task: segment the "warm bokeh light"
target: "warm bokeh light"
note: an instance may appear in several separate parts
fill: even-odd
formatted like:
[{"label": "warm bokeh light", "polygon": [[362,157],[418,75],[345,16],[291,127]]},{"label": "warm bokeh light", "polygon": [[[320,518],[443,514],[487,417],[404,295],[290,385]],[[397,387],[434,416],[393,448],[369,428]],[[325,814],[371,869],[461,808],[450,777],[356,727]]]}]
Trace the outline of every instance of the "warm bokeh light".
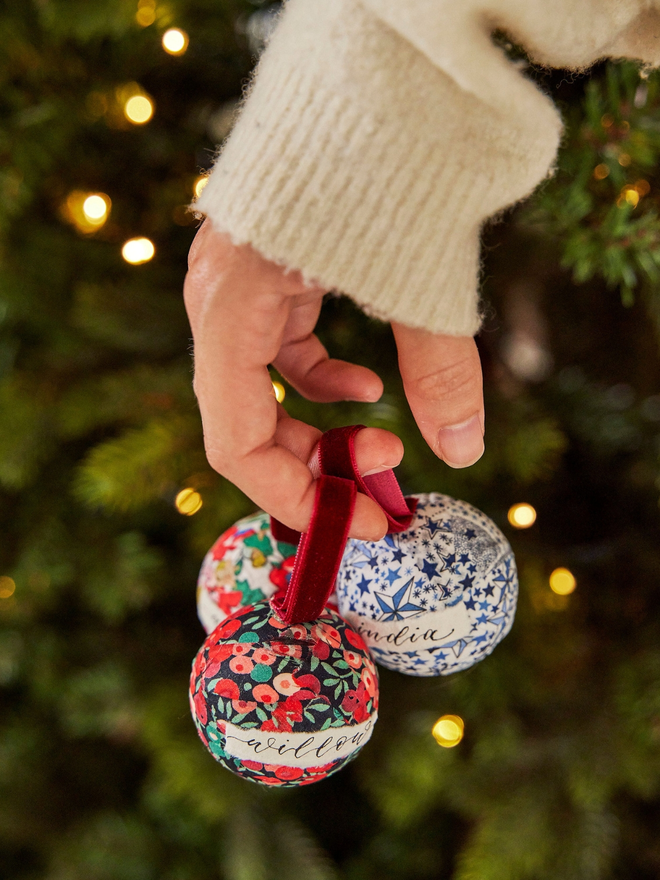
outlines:
[{"label": "warm bokeh light", "polygon": [[141,125],[146,123],[152,118],[154,111],[154,107],[153,103],[146,95],[134,95],[127,99],[124,105],[124,114],[127,119],[134,124]]},{"label": "warm bokeh light", "polygon": [[193,187],[194,197],[198,199],[207,184],[209,179],[208,173],[203,175],[199,175],[195,180]]},{"label": "warm bokeh light", "polygon": [[604,163],[599,163],[594,169],[593,175],[595,179],[600,180],[604,179],[610,175],[610,169],[608,165]]},{"label": "warm bokeh light", "polygon": [[617,161],[623,167],[628,167],[631,163],[632,160],[630,154],[623,152],[619,154]]},{"label": "warm bokeh light", "polygon": [[65,219],[83,233],[91,233],[101,228],[108,218],[111,207],[111,200],[105,193],[91,193],[79,190],[73,190],[67,197],[61,209]]},{"label": "warm bokeh light", "polygon": [[193,515],[199,511],[203,505],[203,501],[201,496],[197,491],[192,488],[185,488],[178,493],[175,499],[175,505],[180,514],[189,516]]},{"label": "warm bokeh light", "polygon": [[577,586],[577,582],[573,574],[567,568],[559,567],[552,572],[549,579],[549,584],[552,591],[559,596],[565,596],[571,594]]},{"label": "warm bokeh light", "polygon": [[648,181],[644,179],[640,179],[635,182],[634,187],[638,194],[642,197],[646,195],[650,192],[651,187]]},{"label": "warm bokeh light", "polygon": [[634,209],[640,201],[640,194],[636,187],[631,185],[627,185],[623,187],[617,200],[617,205],[622,208],[626,205],[631,205]]},{"label": "warm bokeh light", "polygon": [[126,241],[122,248],[122,256],[126,262],[135,265],[147,262],[151,260],[155,253],[155,248],[150,239],[143,237],[138,237]]},{"label": "warm bokeh light", "polygon": [[601,124],[604,128],[608,128],[612,126],[614,122],[613,117],[609,114],[604,114],[601,118]]},{"label": "warm bokeh light", "polygon": [[519,503],[512,506],[508,512],[508,521],[514,528],[521,529],[526,529],[532,526],[535,522],[537,517],[536,511],[529,503]]},{"label": "warm bokeh light", "polygon": [[111,208],[111,200],[105,193],[93,193],[86,197],[81,208],[88,222],[96,227],[103,225],[107,219]]},{"label": "warm bokeh light", "polygon": [[282,403],[285,397],[285,389],[283,385],[279,382],[273,381],[272,383],[273,389],[276,399],[278,403]]},{"label": "warm bokeh light", "polygon": [[15,593],[16,585],[13,579],[7,576],[0,576],[0,599],[8,599]]},{"label": "warm bokeh light", "polygon": [[188,35],[182,30],[178,28],[170,28],[163,34],[162,41],[162,46],[167,53],[173,55],[179,55],[184,54],[188,47],[189,41]]},{"label": "warm bokeh light", "polygon": [[156,16],[156,5],[155,0],[139,0],[138,7],[135,18],[137,23],[143,27],[147,27],[154,23]]},{"label": "warm bokeh light", "polygon": [[464,722],[459,716],[453,715],[445,715],[437,720],[432,729],[432,734],[438,744],[445,748],[451,748],[459,744],[463,737],[464,733]]}]

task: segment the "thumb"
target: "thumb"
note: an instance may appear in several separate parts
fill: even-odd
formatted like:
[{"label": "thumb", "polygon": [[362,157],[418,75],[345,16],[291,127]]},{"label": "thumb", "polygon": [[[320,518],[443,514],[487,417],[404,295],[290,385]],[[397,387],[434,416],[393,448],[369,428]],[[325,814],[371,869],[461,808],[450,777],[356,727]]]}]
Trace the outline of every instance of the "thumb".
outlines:
[{"label": "thumb", "polygon": [[398,349],[400,371],[409,405],[423,437],[436,454],[453,468],[467,467],[477,461],[484,453],[484,414],[481,367],[478,351],[473,338],[435,334],[393,323],[392,326]]}]

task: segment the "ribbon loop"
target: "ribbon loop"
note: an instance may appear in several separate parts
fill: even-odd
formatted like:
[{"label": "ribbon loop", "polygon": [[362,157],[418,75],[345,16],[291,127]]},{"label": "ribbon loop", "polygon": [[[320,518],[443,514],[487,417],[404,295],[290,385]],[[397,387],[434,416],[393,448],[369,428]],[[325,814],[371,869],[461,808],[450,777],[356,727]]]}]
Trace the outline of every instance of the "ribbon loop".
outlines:
[{"label": "ribbon loop", "polygon": [[354,443],[355,437],[365,426],[356,425],[333,429],[323,434],[318,446],[318,453],[320,473],[354,480],[359,491],[371,498],[381,507],[387,518],[388,524],[388,532],[400,532],[409,527],[416,508],[417,500],[412,498],[406,499],[403,495],[393,470],[389,469],[376,474],[364,477],[360,474],[355,455]]},{"label": "ribbon loop", "polygon": [[276,540],[298,545],[293,571],[286,591],[271,600],[271,605],[280,618],[287,624],[305,622],[316,619],[321,614],[334,585],[344,551],[358,490],[380,505],[387,518],[389,532],[401,532],[410,526],[418,500],[403,496],[394,472],[390,470],[364,477],[360,474],[355,457],[354,438],[365,426],[355,425],[330,430],[323,434],[309,466],[313,474],[318,477],[314,507],[308,531],[301,535],[271,517],[271,530]]},{"label": "ribbon loop", "polygon": [[320,616],[333,589],[343,554],[354,510],[357,491],[354,481],[323,475],[318,480],[313,512],[308,531],[303,534],[300,540],[289,585],[284,593],[280,593],[271,600],[271,605],[281,619],[288,624],[312,621]]}]

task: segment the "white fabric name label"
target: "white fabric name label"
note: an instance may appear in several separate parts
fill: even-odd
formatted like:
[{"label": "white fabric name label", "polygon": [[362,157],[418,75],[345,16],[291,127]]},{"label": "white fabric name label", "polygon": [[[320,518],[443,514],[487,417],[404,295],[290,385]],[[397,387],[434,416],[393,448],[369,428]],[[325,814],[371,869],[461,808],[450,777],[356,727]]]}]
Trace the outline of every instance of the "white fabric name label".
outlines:
[{"label": "white fabric name label", "polygon": [[471,632],[472,622],[463,601],[452,607],[445,606],[433,612],[428,612],[403,620],[368,620],[363,616],[350,611],[343,615],[351,625],[369,644],[383,649],[400,647],[410,650],[414,649],[425,650],[431,649],[449,641],[466,638]]},{"label": "white fabric name label", "polygon": [[359,724],[332,728],[314,733],[261,731],[257,729],[245,729],[226,721],[224,750],[227,754],[239,759],[306,769],[310,767],[320,766],[349,756],[369,740],[378,716],[374,713],[368,720]]}]

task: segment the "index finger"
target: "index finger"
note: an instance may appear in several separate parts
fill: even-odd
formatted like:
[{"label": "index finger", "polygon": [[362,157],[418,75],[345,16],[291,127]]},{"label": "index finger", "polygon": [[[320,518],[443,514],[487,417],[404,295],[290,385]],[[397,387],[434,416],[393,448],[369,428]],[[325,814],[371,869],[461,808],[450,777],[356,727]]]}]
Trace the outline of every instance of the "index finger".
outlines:
[{"label": "index finger", "polygon": [[[184,290],[195,346],[195,389],[201,411],[207,455],[212,466],[243,490],[251,499],[289,527],[302,531],[307,528],[313,508],[315,488],[311,473],[304,462],[278,440],[278,410],[267,366],[276,358],[295,297],[316,297],[322,292],[307,289],[297,273],[288,273],[263,258],[249,246],[234,247],[228,238],[212,231],[205,231],[202,243],[193,255]],[[368,497],[359,495],[350,532],[352,536],[373,539],[381,538],[386,529],[386,522],[381,510]],[[305,434],[305,426],[296,422],[299,434]],[[291,428],[289,424],[287,442],[291,445]],[[306,436],[301,449],[310,444]]]}]

